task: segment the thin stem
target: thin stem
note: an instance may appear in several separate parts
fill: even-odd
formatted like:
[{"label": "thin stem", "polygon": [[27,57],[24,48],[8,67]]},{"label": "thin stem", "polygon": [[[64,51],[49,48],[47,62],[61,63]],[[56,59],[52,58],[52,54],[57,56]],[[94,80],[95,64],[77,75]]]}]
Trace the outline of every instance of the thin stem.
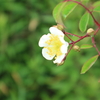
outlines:
[{"label": "thin stem", "polygon": [[100,57],[100,52],[97,47],[95,43],[95,41],[94,37],[90,38],[92,39],[92,43],[94,48],[95,48],[99,55]]},{"label": "thin stem", "polygon": [[95,23],[99,28],[100,26],[100,24],[97,22],[92,13],[88,8],[81,3],[77,1],[71,0],[64,0],[64,2],[69,1],[71,1],[80,5],[88,11],[88,14],[89,12],[92,17]]},{"label": "thin stem", "polygon": [[89,37],[89,35],[87,34],[83,36],[81,36],[81,38],[71,43],[68,44],[74,44],[78,42],[87,37]]},{"label": "thin stem", "polygon": [[69,41],[75,42],[66,34],[65,33],[65,32],[63,33],[71,40]]},{"label": "thin stem", "polygon": [[66,32],[63,33],[66,34],[78,37],[79,38],[81,38],[81,36],[78,36],[78,35]]},{"label": "thin stem", "polygon": [[96,35],[100,29],[100,28],[97,28],[94,33],[94,35]]},{"label": "thin stem", "polygon": [[62,61],[64,61],[71,50],[73,48],[74,44],[72,44],[65,56]]}]

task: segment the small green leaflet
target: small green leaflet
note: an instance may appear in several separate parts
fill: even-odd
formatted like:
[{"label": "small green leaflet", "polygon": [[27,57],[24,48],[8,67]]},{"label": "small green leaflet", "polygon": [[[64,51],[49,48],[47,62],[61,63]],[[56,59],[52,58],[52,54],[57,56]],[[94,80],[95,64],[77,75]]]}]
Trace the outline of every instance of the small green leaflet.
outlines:
[{"label": "small green leaflet", "polygon": [[65,20],[66,18],[74,9],[77,5],[78,4],[73,3],[69,3],[71,4],[66,5],[63,10],[62,13],[62,14],[64,18]]},{"label": "small green leaflet", "polygon": [[100,6],[100,1],[98,1],[93,4],[94,7],[99,6]]},{"label": "small green leaflet", "polygon": [[80,46],[80,49],[86,49],[94,47],[93,46],[88,44],[84,44]]},{"label": "small green leaflet", "polygon": [[94,27],[94,23],[93,19],[89,13],[89,20],[88,25],[92,27]]},{"label": "small green leaflet", "polygon": [[66,19],[67,16],[73,11],[77,4],[75,3],[66,2],[62,2],[60,3],[54,8],[53,12],[53,16],[56,22],[60,24],[63,24],[63,20]]},{"label": "small green leaflet", "polygon": [[90,0],[81,0],[82,4],[87,4],[89,1]]},{"label": "small green leaflet", "polygon": [[83,74],[91,68],[94,63],[95,63],[98,58],[98,55],[97,55],[95,56],[94,56],[91,58],[85,63],[84,64],[82,67],[81,74]]},{"label": "small green leaflet", "polygon": [[93,11],[100,12],[100,5],[96,7],[93,9]]},{"label": "small green leaflet", "polygon": [[79,29],[83,32],[85,32],[87,27],[87,25],[89,21],[89,13],[87,11],[81,18],[79,24]]},{"label": "small green leaflet", "polygon": [[93,11],[98,12],[100,12],[100,1],[98,1],[93,4],[94,8]]},{"label": "small green leaflet", "polygon": [[65,6],[66,2],[62,2],[60,3],[54,8],[53,12],[53,16],[56,22],[60,24],[63,24],[61,12],[63,7]]}]

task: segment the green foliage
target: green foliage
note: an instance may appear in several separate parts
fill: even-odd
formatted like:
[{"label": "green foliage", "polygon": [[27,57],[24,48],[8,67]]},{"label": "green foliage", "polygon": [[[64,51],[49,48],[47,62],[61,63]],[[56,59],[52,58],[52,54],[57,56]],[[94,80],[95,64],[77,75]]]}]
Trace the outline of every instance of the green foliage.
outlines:
[{"label": "green foliage", "polygon": [[93,9],[93,11],[100,12],[100,5],[96,7]]},{"label": "green foliage", "polygon": [[88,44],[84,44],[80,46],[80,49],[86,49],[94,47],[93,46]]},{"label": "green foliage", "polygon": [[88,69],[89,70],[96,61],[98,59],[98,55],[97,55],[93,57],[88,60],[83,66],[81,72],[81,74],[85,73]]},{"label": "green foliage", "polygon": [[60,3],[54,8],[53,12],[53,16],[57,23],[61,24],[64,25],[63,22],[64,24],[64,21],[67,17],[74,9],[77,5],[78,4],[66,2],[62,2]]},{"label": "green foliage", "polygon": [[63,24],[63,20],[62,15],[61,13],[63,8],[66,4],[66,2],[62,2],[60,3],[54,8],[53,12],[53,16],[55,19],[57,23],[62,24]]},{"label": "green foliage", "polygon": [[77,5],[78,4],[72,3],[68,3],[64,8],[62,11],[62,15],[64,18],[65,20],[67,16],[74,10]]},{"label": "green foliage", "polygon": [[[100,72],[100,59],[95,63],[94,67],[85,74],[84,75],[80,75],[80,70],[82,65],[86,60],[87,59],[91,57],[95,51],[94,49],[90,50],[90,49],[80,51],[80,53],[73,51],[69,54],[63,66],[57,66],[52,63],[52,61],[48,61],[42,57],[41,50],[41,49],[43,49],[38,46],[38,42],[41,36],[48,33],[49,31],[49,27],[56,24],[54,18],[53,20],[52,12],[53,8],[62,0],[42,0],[42,4],[40,0],[0,0],[0,100],[93,100],[99,100],[100,98],[100,94],[99,96],[100,90],[99,80]],[[65,21],[68,25],[68,31],[74,32],[76,34],[84,35],[75,29],[78,27],[76,23],[78,18],[80,18],[80,12],[83,14],[84,11],[80,8],[81,9],[75,10],[69,15],[72,16],[73,20],[69,20],[71,19],[69,17],[67,21]],[[98,47],[99,45],[100,37],[99,33],[97,37],[96,36]],[[85,44],[87,40],[83,40],[81,44]],[[90,3],[92,3],[91,0]]]},{"label": "green foliage", "polygon": [[89,13],[85,13],[81,18],[79,23],[79,27],[82,32],[85,32],[86,31],[89,19]]},{"label": "green foliage", "polygon": [[100,5],[100,1],[95,1],[97,2],[94,2],[93,6],[95,7]]},{"label": "green foliage", "polygon": [[99,13],[100,13],[100,1],[98,1],[94,3],[93,6],[94,7],[93,10],[94,12]]}]

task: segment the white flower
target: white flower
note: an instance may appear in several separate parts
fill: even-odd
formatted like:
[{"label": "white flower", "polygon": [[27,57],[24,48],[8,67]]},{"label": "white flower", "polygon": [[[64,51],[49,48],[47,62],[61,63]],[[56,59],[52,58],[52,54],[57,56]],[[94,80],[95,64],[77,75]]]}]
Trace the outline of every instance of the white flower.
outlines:
[{"label": "white flower", "polygon": [[60,30],[55,27],[50,27],[49,30],[51,32],[46,35],[44,35],[40,38],[39,42],[39,46],[41,47],[45,47],[42,49],[42,53],[43,57],[47,59],[48,60],[52,60],[54,57],[55,60],[53,62],[58,64],[62,62],[63,58],[64,58],[66,53],[67,53],[68,47],[69,46],[68,41],[67,43],[64,39],[64,33]]}]

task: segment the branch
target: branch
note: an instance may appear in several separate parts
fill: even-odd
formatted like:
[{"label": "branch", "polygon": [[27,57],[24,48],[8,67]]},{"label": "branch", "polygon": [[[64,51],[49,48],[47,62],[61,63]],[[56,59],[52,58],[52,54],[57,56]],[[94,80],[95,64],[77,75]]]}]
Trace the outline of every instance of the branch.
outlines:
[{"label": "branch", "polygon": [[71,50],[73,48],[74,44],[72,44],[65,56],[62,61],[64,61]]},{"label": "branch", "polygon": [[92,43],[94,48],[95,48],[99,55],[100,57],[100,52],[97,47],[95,43],[94,37],[90,38],[92,39]]},{"label": "branch", "polygon": [[87,10],[90,15],[91,15],[93,19],[95,24],[99,27],[100,27],[100,24],[97,22],[92,13],[88,8],[81,3],[77,1],[71,0],[64,0],[64,2],[69,1],[73,2],[78,4]]},{"label": "branch", "polygon": [[75,36],[79,38],[81,38],[81,36],[78,36],[78,35],[66,32],[64,32],[65,36],[66,34],[70,35]]},{"label": "branch", "polygon": [[83,36],[81,36],[81,38],[77,40],[72,42],[73,43],[68,43],[70,44],[74,44],[78,42],[87,37],[91,37],[87,34]]}]

